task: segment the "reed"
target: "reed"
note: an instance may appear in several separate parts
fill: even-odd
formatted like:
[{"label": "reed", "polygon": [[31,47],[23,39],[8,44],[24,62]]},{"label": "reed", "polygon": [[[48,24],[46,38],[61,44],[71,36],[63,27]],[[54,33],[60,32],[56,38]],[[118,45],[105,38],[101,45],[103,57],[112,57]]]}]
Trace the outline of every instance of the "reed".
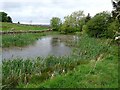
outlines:
[{"label": "reed", "polygon": [[37,33],[31,34],[33,33],[18,34],[12,34],[0,35],[1,40],[0,38],[1,41],[2,39],[2,46],[3,48],[8,47],[17,46],[18,47],[22,47],[33,43],[42,36],[49,35],[60,34],[56,32],[44,32],[42,33]]},{"label": "reed", "polygon": [[[105,63],[107,66],[107,62],[110,66],[111,61],[115,66],[117,59],[114,63],[113,59],[116,59],[117,53],[117,48],[115,44],[110,44],[111,40],[109,39],[99,39],[91,38],[85,35],[83,35],[80,40],[75,46],[73,49],[73,53],[68,57],[61,57],[49,56],[45,58],[39,57],[38,57],[35,59],[26,59],[26,60],[18,58],[13,60],[3,60],[2,63],[3,63],[2,68],[3,73],[2,80],[4,88],[9,87],[29,87],[33,86],[38,87],[45,87],[48,85],[48,86],[51,85],[58,84],[54,86],[58,87],[59,84],[62,87],[67,87],[60,83],[59,83],[61,79],[65,78],[69,81],[70,80],[71,83],[74,80],[71,78],[71,74],[69,74],[72,70],[72,72],[74,71],[77,73],[75,74],[71,73],[74,75],[72,77],[76,76],[76,74],[80,75],[79,79],[83,79],[83,78],[86,73],[84,72],[89,72],[93,66],[95,64],[91,64],[92,59],[95,62],[100,58],[101,60],[103,57],[105,60],[105,62],[100,62],[100,66],[98,65],[97,65],[97,69],[95,69],[96,71],[92,72],[95,73],[101,73],[96,70],[100,70],[100,68],[105,69],[107,68],[107,70],[103,71],[103,73],[107,74],[110,72],[107,72],[108,68],[108,67],[104,67]],[[115,69],[113,76],[115,77],[117,73]],[[54,79],[56,76],[58,83],[57,83],[55,79],[55,82]],[[100,54],[104,54],[103,55],[101,59],[100,56],[102,55]],[[117,67],[113,68],[111,67],[112,69],[110,70],[113,70]],[[76,71],[76,69],[79,71],[81,71],[81,73]],[[65,85],[67,85],[67,81],[65,81]],[[73,85],[74,87],[78,87],[79,86]],[[68,74],[69,80],[66,76]],[[103,64],[103,67],[105,68],[102,68],[102,64]],[[112,78],[113,77],[111,75],[110,78]],[[73,78],[76,80],[78,79]],[[91,78],[93,77],[91,76],[90,76]],[[46,83],[43,82],[45,81]],[[112,80],[114,79],[110,79]],[[109,85],[108,83],[107,85]],[[59,77],[60,75],[60,78]],[[48,80],[48,83],[47,82]],[[116,84],[116,81],[115,82]],[[88,82],[87,83],[88,85]],[[111,86],[111,83],[110,84]]]}]

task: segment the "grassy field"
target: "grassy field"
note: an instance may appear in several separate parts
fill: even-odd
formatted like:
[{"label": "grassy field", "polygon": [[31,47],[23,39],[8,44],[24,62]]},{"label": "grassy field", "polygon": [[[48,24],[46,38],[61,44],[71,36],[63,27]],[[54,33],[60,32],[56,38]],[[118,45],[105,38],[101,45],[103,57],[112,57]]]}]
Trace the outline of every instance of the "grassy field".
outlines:
[{"label": "grassy field", "polygon": [[3,25],[1,26],[0,27],[1,29],[2,27],[2,31],[12,31],[25,30],[45,30],[49,28],[45,26],[39,26],[29,25],[17,24],[4,22],[0,22],[0,25]]},{"label": "grassy field", "polygon": [[27,88],[117,88],[118,86],[118,48],[116,44],[111,43],[111,39],[99,39],[91,38],[86,35],[82,35],[79,43],[77,43],[75,48],[73,48],[73,52],[71,56],[67,57],[58,57],[50,56],[45,58],[41,58],[39,57],[33,60],[31,59],[23,60],[22,58],[11,60],[3,60],[2,63],[3,63],[2,68],[2,78],[3,86],[4,88],[8,87]]}]

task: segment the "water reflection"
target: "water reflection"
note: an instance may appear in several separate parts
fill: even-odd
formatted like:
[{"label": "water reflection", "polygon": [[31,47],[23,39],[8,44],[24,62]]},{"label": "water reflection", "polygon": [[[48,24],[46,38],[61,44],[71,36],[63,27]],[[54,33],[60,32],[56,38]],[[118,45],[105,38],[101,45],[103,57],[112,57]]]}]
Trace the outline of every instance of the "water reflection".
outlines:
[{"label": "water reflection", "polygon": [[33,58],[41,56],[39,57],[45,57],[49,55],[60,56],[70,55],[71,51],[71,47],[72,47],[74,43],[75,45],[78,40],[78,37],[73,35],[60,35],[58,36],[49,36],[43,37],[37,40],[34,44],[24,47],[18,48],[20,47],[4,48],[3,47],[2,54],[3,59],[17,58],[21,58],[20,57],[25,59],[26,58]]}]

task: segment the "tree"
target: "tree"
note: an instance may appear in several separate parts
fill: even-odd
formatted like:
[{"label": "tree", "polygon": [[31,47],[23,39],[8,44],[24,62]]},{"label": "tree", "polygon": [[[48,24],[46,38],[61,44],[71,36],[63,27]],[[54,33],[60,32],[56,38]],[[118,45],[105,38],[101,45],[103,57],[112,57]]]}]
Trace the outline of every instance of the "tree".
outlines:
[{"label": "tree", "polygon": [[113,17],[114,19],[118,19],[120,23],[120,0],[116,0],[114,1],[112,0],[113,9],[114,9],[112,12]]},{"label": "tree", "polygon": [[112,14],[114,21],[115,22],[112,22],[110,27],[108,28],[110,29],[112,29],[117,32],[114,34],[118,34],[118,30],[120,29],[120,0],[112,0],[113,9]]},{"label": "tree", "polygon": [[12,23],[12,19],[9,15],[7,18],[7,22],[8,22]]},{"label": "tree", "polygon": [[63,27],[65,28],[61,29],[66,33],[70,33],[75,31],[75,27],[74,29],[75,25],[74,20],[71,14],[69,17],[69,15],[64,17],[65,21],[64,20]]},{"label": "tree", "polygon": [[85,22],[87,23],[91,18],[90,13],[88,13],[88,15],[86,17]]},{"label": "tree", "polygon": [[73,18],[74,30],[77,31],[82,31],[82,28],[85,23],[85,15],[83,11],[75,11],[77,12],[73,12],[71,15]]},{"label": "tree", "polygon": [[7,20],[7,14],[4,12],[0,12],[1,19],[0,20],[2,22],[6,22]]},{"label": "tree", "polygon": [[50,20],[50,24],[52,28],[54,31],[58,31],[60,29],[61,25],[62,22],[60,18],[56,17],[54,17]]},{"label": "tree", "polygon": [[12,18],[9,16],[6,15],[8,14],[4,12],[0,12],[0,18],[1,16],[0,21],[1,22],[11,22],[12,24]]},{"label": "tree", "polygon": [[92,19],[88,21],[87,26],[87,31],[86,31],[89,36],[98,37],[103,37],[109,32],[105,32],[107,31],[108,23],[112,22],[111,21],[110,18],[111,20],[111,14],[107,12],[104,11],[104,12],[96,14]]},{"label": "tree", "polygon": [[78,31],[82,31],[82,27],[85,20],[83,19],[85,16],[83,12],[84,11],[77,11],[75,12],[74,12],[70,15],[64,17],[64,23],[62,25],[62,29],[60,30],[66,32],[64,33],[69,33]]},{"label": "tree", "polygon": [[19,24],[20,24],[19,20],[18,23]]},{"label": "tree", "polygon": [[108,24],[108,27],[106,31],[106,37],[112,38],[116,36],[118,34],[120,25],[118,20],[114,20],[114,21]]}]

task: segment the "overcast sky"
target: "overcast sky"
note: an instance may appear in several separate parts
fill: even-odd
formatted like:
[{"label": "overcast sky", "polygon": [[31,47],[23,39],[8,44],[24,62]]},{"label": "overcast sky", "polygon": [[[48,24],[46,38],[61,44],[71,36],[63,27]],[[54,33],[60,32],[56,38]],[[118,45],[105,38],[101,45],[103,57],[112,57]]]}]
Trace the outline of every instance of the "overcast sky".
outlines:
[{"label": "overcast sky", "polygon": [[111,11],[112,9],[112,7],[111,0],[0,0],[0,11],[3,11],[7,13],[12,17],[13,21],[14,22],[18,22],[18,21],[22,23],[26,23],[39,24],[49,24],[51,18],[54,17],[60,17],[63,21],[64,16],[69,15],[73,12],[76,11],[81,10],[85,11],[84,12],[86,16],[88,12],[92,16],[93,16],[97,13],[104,11]]}]

